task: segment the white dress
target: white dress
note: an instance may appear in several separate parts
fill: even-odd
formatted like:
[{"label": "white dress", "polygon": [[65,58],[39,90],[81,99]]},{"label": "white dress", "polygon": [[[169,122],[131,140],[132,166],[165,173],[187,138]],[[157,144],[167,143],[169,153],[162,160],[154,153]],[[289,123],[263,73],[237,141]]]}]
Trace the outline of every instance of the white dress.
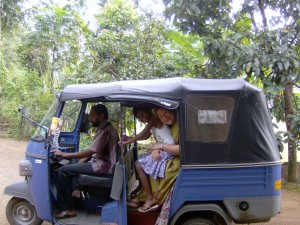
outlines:
[{"label": "white dress", "polygon": [[[164,177],[166,165],[168,160],[174,158],[174,155],[165,151],[161,151],[160,155],[161,159],[157,161],[152,158],[151,154],[147,154],[141,155],[139,159],[138,160],[143,169],[144,169],[145,173],[155,179]],[[154,126],[151,130],[151,132],[155,138],[157,142],[165,144],[173,144],[175,143],[173,138],[171,134],[171,131],[168,125],[164,125],[160,128],[155,128]]]}]

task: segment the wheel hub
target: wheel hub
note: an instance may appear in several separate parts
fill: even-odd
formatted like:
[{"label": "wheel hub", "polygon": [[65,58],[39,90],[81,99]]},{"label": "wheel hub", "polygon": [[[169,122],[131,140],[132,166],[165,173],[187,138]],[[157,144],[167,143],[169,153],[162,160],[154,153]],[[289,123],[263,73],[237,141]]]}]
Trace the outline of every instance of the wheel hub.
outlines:
[{"label": "wheel hub", "polygon": [[23,224],[30,224],[32,221],[34,217],[33,212],[30,205],[26,204],[18,204],[20,205],[16,205],[14,212],[14,216],[16,221],[18,221]]}]

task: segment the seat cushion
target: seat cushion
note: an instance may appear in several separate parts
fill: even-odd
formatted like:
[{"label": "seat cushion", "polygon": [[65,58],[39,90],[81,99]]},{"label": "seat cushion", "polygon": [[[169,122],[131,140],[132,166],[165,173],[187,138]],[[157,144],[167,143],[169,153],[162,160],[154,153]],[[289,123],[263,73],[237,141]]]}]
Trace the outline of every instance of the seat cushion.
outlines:
[{"label": "seat cushion", "polygon": [[113,179],[113,175],[105,176],[94,176],[90,175],[80,174],[79,177],[79,184],[82,185],[92,186],[103,187],[111,188],[112,186]]}]

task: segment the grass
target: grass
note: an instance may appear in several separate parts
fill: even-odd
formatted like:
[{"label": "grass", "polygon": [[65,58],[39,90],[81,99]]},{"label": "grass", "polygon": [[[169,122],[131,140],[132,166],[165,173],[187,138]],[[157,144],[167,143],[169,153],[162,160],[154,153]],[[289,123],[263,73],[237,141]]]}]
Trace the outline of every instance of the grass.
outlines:
[{"label": "grass", "polygon": [[300,184],[298,183],[286,182],[282,184],[282,189],[284,189],[300,193]]}]

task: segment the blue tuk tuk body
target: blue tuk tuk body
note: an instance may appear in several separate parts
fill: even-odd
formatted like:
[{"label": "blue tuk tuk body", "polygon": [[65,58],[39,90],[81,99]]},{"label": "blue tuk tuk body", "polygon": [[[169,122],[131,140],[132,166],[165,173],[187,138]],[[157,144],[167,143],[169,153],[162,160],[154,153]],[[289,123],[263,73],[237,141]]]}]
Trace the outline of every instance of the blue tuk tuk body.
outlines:
[{"label": "blue tuk tuk body", "polygon": [[[47,136],[52,117],[60,117],[67,114],[74,116],[72,129],[60,133],[58,142],[61,150],[71,152],[79,151],[80,135],[88,104],[98,102],[119,104],[123,107],[145,106],[166,108],[176,110],[179,127],[180,159],[180,169],[172,191],[168,225],[206,224],[215,225],[225,225],[261,222],[267,221],[280,212],[281,190],[281,162],[276,140],[274,135],[265,97],[263,91],[241,79],[227,80],[209,80],[186,78],[170,78],[166,79],[135,81],[125,81],[97,84],[70,85],[63,90],[56,104],[52,106],[41,125],[31,139],[26,150],[26,160],[20,161],[20,175],[25,176],[25,180],[16,182],[6,187],[4,193],[13,197],[7,206],[7,219],[12,224],[41,224],[43,220],[56,224],[115,224],[122,225],[133,224],[131,217],[137,218],[135,224],[154,224],[159,212],[145,214],[128,210],[126,203],[128,191],[127,179],[128,169],[124,163],[124,151],[120,151],[120,159],[115,169],[115,174],[111,177],[103,177],[81,176],[82,186],[96,186],[87,190],[88,196],[84,200],[84,208],[81,216],[74,219],[57,220],[53,217],[56,201],[56,173],[52,166],[57,163],[51,157],[50,151],[53,147]],[[90,194],[96,189],[97,195]]]}]

